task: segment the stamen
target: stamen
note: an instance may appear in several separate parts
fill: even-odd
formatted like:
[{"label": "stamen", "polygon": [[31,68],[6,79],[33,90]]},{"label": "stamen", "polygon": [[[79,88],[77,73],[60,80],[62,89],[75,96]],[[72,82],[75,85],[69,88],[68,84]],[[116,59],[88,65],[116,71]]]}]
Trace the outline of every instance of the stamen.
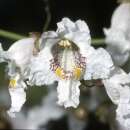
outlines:
[{"label": "stamen", "polygon": [[71,44],[69,40],[61,40],[58,44],[63,47],[66,48],[67,47],[71,47]]}]

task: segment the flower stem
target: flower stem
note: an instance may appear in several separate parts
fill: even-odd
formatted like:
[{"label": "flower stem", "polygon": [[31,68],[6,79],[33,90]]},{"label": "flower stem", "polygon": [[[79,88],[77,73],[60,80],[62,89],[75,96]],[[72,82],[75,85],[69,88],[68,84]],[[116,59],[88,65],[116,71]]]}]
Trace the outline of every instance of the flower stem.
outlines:
[{"label": "flower stem", "polygon": [[105,45],[104,42],[105,44],[105,39],[103,38],[92,38],[92,45],[100,46],[101,45]]},{"label": "flower stem", "polygon": [[[0,37],[2,37],[13,40],[13,41],[18,40],[25,38],[26,38],[28,37],[20,34],[18,34],[13,32],[7,31],[0,29]],[[105,45],[104,42],[105,44],[105,39],[103,38],[92,38],[92,45],[97,46]]]},{"label": "flower stem", "polygon": [[0,37],[8,38],[9,39],[13,40],[17,40],[27,37],[13,32],[7,31],[0,29]]}]

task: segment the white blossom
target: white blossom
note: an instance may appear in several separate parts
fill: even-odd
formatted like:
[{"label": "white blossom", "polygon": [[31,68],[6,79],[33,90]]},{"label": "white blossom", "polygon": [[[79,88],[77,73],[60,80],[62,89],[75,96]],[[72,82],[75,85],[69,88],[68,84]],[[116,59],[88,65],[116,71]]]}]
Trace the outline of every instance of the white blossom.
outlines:
[{"label": "white blossom", "polygon": [[1,44],[0,47],[0,62],[7,62],[8,64],[8,75],[10,79],[9,87],[9,91],[11,98],[11,109],[7,112],[12,114],[9,115],[14,115],[11,113],[19,112],[22,106],[26,100],[26,94],[24,90],[26,88],[26,84],[24,82],[28,73],[28,65],[33,54],[35,38],[25,38],[27,39],[23,39],[16,42],[6,51],[3,50]]},{"label": "white blossom", "polygon": [[57,32],[51,31],[43,33],[40,53],[36,56],[32,58],[32,61],[30,67],[31,70],[29,79],[32,86],[33,84],[37,85],[52,84],[53,82],[58,81],[58,85],[57,89],[58,95],[58,103],[59,105],[63,105],[66,107],[77,107],[79,103],[79,97],[80,93],[79,88],[81,79],[87,80],[98,79],[105,79],[109,77],[110,72],[113,67],[113,63],[110,56],[103,48],[95,49],[91,46],[91,39],[89,29],[87,25],[84,21],[80,20],[76,21],[75,23],[71,21],[71,20],[67,18],[63,18],[62,21],[57,24],[58,28],[56,31]]},{"label": "white blossom", "polygon": [[111,23],[111,27],[108,29],[105,28],[104,31],[106,38],[107,49],[111,55],[116,65],[120,65],[121,66],[125,64],[129,57],[130,53],[130,3],[123,3],[119,5],[120,6],[116,8],[112,16]]},{"label": "white blossom", "polygon": [[109,97],[110,97],[113,103],[117,105],[116,115],[117,119],[117,120],[121,125],[121,126],[125,127],[129,129],[130,127],[130,76],[127,74],[122,70],[118,68],[114,70],[111,74],[110,78],[103,81],[107,92]]}]

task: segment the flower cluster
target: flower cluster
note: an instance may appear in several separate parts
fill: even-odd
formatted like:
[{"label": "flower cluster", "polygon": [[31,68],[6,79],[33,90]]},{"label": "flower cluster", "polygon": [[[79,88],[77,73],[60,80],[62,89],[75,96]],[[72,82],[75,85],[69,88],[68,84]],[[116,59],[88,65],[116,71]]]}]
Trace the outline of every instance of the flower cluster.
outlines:
[{"label": "flower cluster", "polygon": [[[57,23],[57,31],[52,31],[44,32],[38,40],[36,37],[24,39],[18,41],[11,46],[8,51],[4,51],[1,46],[0,53],[0,62],[8,62],[8,73],[10,80],[9,87],[9,91],[11,98],[11,107],[8,113],[12,115],[16,112],[20,111],[21,107],[22,107],[26,100],[26,96],[25,89],[27,88],[26,84],[32,86],[34,85],[39,86],[46,85],[50,85],[57,81],[57,85],[58,105],[66,107],[73,107],[75,108],[79,105],[80,101],[79,101],[81,80],[100,80],[102,81],[109,96],[113,103],[117,105],[117,120],[125,126],[130,127],[130,108],[130,76],[121,69],[114,65],[110,55],[104,48],[100,48],[96,49],[91,45],[91,38],[89,29],[87,25],[84,21],[80,20],[73,22],[68,18],[63,18],[62,21]],[[130,40],[125,38],[124,32],[127,27],[123,23],[123,25],[120,24],[121,28],[115,28],[117,27],[115,18],[113,18],[113,22],[112,29],[104,30],[107,36],[106,41],[108,44],[108,48],[114,48],[125,57],[123,63],[116,63],[121,66],[126,60],[129,55],[130,46],[128,44]],[[126,17],[125,15],[123,21],[126,21]],[[120,59],[114,57],[113,59],[118,60]],[[38,42],[38,46],[36,46],[36,42]],[[125,46],[121,46],[124,42]],[[110,51],[112,55],[114,51]],[[118,32],[115,35],[115,31]]]}]

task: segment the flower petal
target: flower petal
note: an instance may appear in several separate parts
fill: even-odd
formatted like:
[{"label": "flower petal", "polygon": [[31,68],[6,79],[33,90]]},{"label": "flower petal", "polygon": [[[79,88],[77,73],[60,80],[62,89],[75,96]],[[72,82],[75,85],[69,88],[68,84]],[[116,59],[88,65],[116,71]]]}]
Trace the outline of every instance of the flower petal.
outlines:
[{"label": "flower petal", "polygon": [[[126,63],[129,58],[130,53],[127,51],[124,53],[119,52],[117,48],[118,47],[109,46],[108,44],[107,49],[107,50],[111,56],[115,64],[115,65],[122,66]],[[118,43],[119,43],[119,42],[118,41]],[[123,43],[123,45],[124,45],[124,44]],[[122,48],[122,47],[121,46],[121,48]]]},{"label": "flower petal", "polygon": [[120,125],[128,129],[130,129],[130,102],[129,104],[127,103],[122,103],[124,104],[120,103],[118,106],[117,111],[116,109],[117,117],[116,118]]},{"label": "flower petal", "polygon": [[68,18],[63,18],[62,21],[57,24],[58,28],[57,31],[56,31],[61,39],[65,39],[64,38],[69,40],[73,42],[80,48],[82,47],[83,48],[89,44],[89,46],[91,42],[90,33],[89,29],[87,25],[84,21],[80,20],[76,21],[75,23],[73,22]]},{"label": "flower petal", "polygon": [[11,60],[14,60],[17,66],[18,66],[22,69],[24,69],[24,66],[25,68],[27,64],[29,64],[30,59],[33,54],[34,44],[35,39],[33,38],[26,38],[28,39],[23,39],[16,42],[10,47],[8,51],[11,55]]},{"label": "flower petal", "polygon": [[84,77],[85,80],[98,79],[104,79],[108,77],[113,66],[113,63],[109,54],[102,48],[100,48],[96,50],[91,47],[89,51],[88,49],[88,53],[86,49],[86,69]]},{"label": "flower petal", "polygon": [[125,64],[128,59],[129,55],[130,47],[129,40],[130,42],[130,29],[129,25],[130,21],[130,3],[126,2],[125,2],[121,4],[120,4],[114,12],[112,16],[111,23],[111,27],[108,29],[104,29],[104,32],[106,36],[106,39],[105,39],[107,46],[107,50],[110,52],[113,59],[116,65],[120,65],[121,66]]},{"label": "flower petal", "polygon": [[122,70],[118,68],[114,69],[116,70],[112,70],[114,71],[110,73],[112,73],[110,77],[110,78],[103,80],[104,85],[106,89],[108,95],[115,104],[124,103],[128,103],[130,99],[129,92],[130,94],[130,87],[127,85],[130,83],[130,79],[129,75],[128,75]]},{"label": "flower petal", "polygon": [[51,71],[50,66],[50,60],[53,58],[51,53],[49,49],[47,48],[44,49],[39,53],[37,57],[33,57],[31,62],[30,65],[30,69],[29,82],[27,82],[31,85],[37,85],[39,86],[47,84],[52,84],[55,80],[56,82],[57,78],[53,71]]},{"label": "flower petal", "polygon": [[56,32],[60,35],[62,34],[63,35],[70,32],[74,32],[73,31],[75,28],[75,24],[68,18],[63,18],[62,21],[57,23],[58,28]]},{"label": "flower petal", "polygon": [[24,90],[24,88],[15,88],[17,89],[10,88],[9,91],[11,98],[11,107],[8,112],[10,116],[11,115],[15,114],[15,113],[20,111],[22,107],[26,100],[26,94]]},{"label": "flower petal", "polygon": [[49,32],[44,32],[41,37],[42,40],[41,41],[40,47],[41,51],[44,47],[48,46],[47,47],[51,49],[53,45],[57,43],[59,41],[58,34],[56,32],[52,31],[47,31]]},{"label": "flower petal", "polygon": [[129,2],[125,2],[121,4],[120,4],[114,12],[113,14],[111,24],[112,22],[112,27],[116,27],[124,31],[125,30],[129,28],[130,16],[129,11],[130,13],[130,3]]},{"label": "flower petal", "polygon": [[130,76],[128,75],[122,70],[118,68],[116,68],[111,74],[109,79],[107,79],[103,81],[104,84],[108,95],[112,101],[114,103],[118,105],[117,107],[116,114],[117,118],[116,116],[118,122],[119,122],[121,126],[128,128],[130,128],[130,122],[129,124],[130,118]]},{"label": "flower petal", "polygon": [[76,108],[79,104],[79,100],[80,90],[79,91],[80,82],[75,80],[59,80],[58,87],[57,86],[58,98],[58,103],[59,105],[63,105],[67,108],[68,107],[72,107]]}]

